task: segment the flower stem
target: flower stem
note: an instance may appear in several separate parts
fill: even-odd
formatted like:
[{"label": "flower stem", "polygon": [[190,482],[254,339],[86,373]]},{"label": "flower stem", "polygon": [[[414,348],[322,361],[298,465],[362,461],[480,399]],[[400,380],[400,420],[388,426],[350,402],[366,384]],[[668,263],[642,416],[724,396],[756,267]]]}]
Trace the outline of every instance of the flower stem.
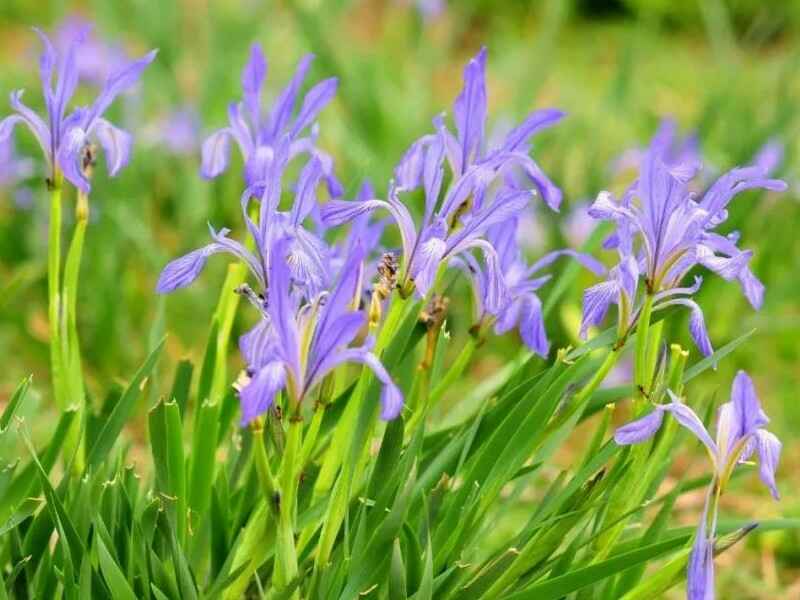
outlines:
[{"label": "flower stem", "polygon": [[64,271],[62,300],[64,312],[61,325],[62,357],[62,366],[65,370],[66,379],[65,384],[70,403],[77,408],[76,418],[65,442],[65,448],[73,454],[73,472],[82,473],[84,466],[84,448],[80,437],[81,427],[81,417],[85,402],[85,394],[79,338],[77,328],[77,300],[79,276],[85,235],[89,217],[88,196],[79,190],[77,196],[75,229],[67,254]]},{"label": "flower stem", "polygon": [[[273,578],[277,590],[282,590],[288,587],[298,574],[298,564],[295,540],[295,517],[297,510],[297,497],[299,478],[298,468],[301,457],[303,422],[299,416],[292,416],[289,422],[286,445],[282,459],[278,477],[279,492],[278,511],[278,523],[277,527],[275,568]],[[299,594],[296,590],[291,598],[299,598]]]},{"label": "flower stem", "polygon": [[61,329],[60,271],[61,255],[62,193],[61,180],[57,178],[51,183],[50,190],[49,233],[48,238],[48,313],[50,336],[50,348],[51,370],[54,398],[57,406],[63,411],[66,407],[66,398],[64,392],[63,356],[62,350]]},{"label": "flower stem", "polygon": [[648,344],[650,329],[650,320],[652,313],[654,298],[653,294],[647,293],[645,297],[643,305],[639,315],[636,333],[634,375],[634,382],[635,386],[638,391],[637,398],[642,399],[645,397],[649,385],[649,381],[652,374],[647,372],[648,352]]}]

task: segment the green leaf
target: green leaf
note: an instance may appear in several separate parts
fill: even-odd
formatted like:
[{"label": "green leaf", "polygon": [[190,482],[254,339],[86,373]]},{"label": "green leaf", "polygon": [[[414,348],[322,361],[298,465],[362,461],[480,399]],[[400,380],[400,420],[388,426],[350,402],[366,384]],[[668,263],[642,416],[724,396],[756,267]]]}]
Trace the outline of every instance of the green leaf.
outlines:
[{"label": "green leaf", "polygon": [[568,573],[533,585],[521,591],[503,596],[501,600],[557,600],[572,592],[594,584],[627,569],[666,554],[684,545],[691,539],[691,535],[685,535],[640,548],[632,551],[616,555],[606,560],[578,569],[574,569]]},{"label": "green leaf", "polygon": [[5,433],[12,419],[22,403],[26,395],[32,379],[31,374],[20,382],[13,393],[0,418],[0,434]]},{"label": "green leaf", "polygon": [[176,403],[180,409],[181,416],[185,416],[186,412],[194,366],[190,360],[185,359],[178,362],[175,371],[172,387],[168,398]]},{"label": "green leaf", "polygon": [[701,373],[717,364],[723,358],[732,352],[754,334],[756,330],[752,329],[722,347],[711,355],[699,361],[685,371],[683,379],[684,384],[688,382]]},{"label": "green leaf", "polygon": [[407,595],[406,569],[403,560],[400,538],[395,538],[393,545],[388,584],[388,590],[389,600],[407,600]]},{"label": "green leaf", "polygon": [[97,535],[94,539],[98,562],[105,581],[115,600],[137,600],[137,596],[128,583],[124,574],[112,556],[101,536]]},{"label": "green leaf", "polygon": [[185,461],[183,447],[180,410],[176,402],[159,402],[151,411],[149,417],[151,446],[156,472],[157,489],[165,495],[169,513],[181,544],[185,539],[187,506],[185,472]]},{"label": "green leaf", "polygon": [[152,370],[163,348],[165,339],[162,339],[137,372],[123,393],[119,401],[99,434],[88,455],[87,468],[96,468],[102,461],[106,460],[111,449],[117,440],[122,429],[131,414],[148,376]]}]

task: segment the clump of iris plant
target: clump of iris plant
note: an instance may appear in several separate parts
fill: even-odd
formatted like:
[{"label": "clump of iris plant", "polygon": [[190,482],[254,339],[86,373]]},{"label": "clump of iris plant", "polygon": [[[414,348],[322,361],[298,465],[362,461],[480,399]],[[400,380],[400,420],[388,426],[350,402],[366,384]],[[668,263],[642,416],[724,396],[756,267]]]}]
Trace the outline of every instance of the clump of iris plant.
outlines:
[{"label": "clump of iris plant", "polygon": [[[556,252],[529,266],[523,265],[516,244],[508,247],[506,237],[516,229],[516,220],[537,196],[552,210],[558,210],[562,194],[527,152],[532,136],[557,122],[565,115],[561,111],[550,109],[534,111],[490,148],[486,140],[487,100],[485,77],[487,51],[483,48],[465,67],[463,88],[453,107],[456,132],[450,132],[442,115],[433,120],[435,132],[425,135],[411,145],[397,166],[385,200],[376,198],[355,202],[333,200],[322,207],[322,219],[329,227],[352,221],[373,210],[385,209],[399,227],[402,246],[397,284],[402,295],[417,294],[423,298],[434,291],[443,270],[450,264],[468,272],[473,283],[478,329],[495,323],[498,333],[519,326],[523,339],[532,350],[544,355],[548,349],[538,299],[533,292],[544,281],[533,277],[537,270],[563,254],[571,254],[598,274],[605,271],[595,259],[571,252]],[[418,222],[400,196],[422,188],[424,195],[424,212]],[[444,189],[445,167],[450,167],[450,186]]]},{"label": "clump of iris plant", "polygon": [[[642,160],[638,179],[618,202],[610,192],[601,192],[588,211],[594,219],[613,222],[616,229],[604,247],[616,249],[619,255],[619,263],[609,271],[609,279],[585,290],[581,333],[585,337],[588,327],[602,322],[610,305],[615,302],[619,308],[618,324],[619,338],[624,339],[640,320],[649,320],[651,312],[676,305],[690,309],[690,329],[693,339],[704,355],[713,353],[702,310],[692,298],[702,284],[702,277],[695,277],[693,285],[683,287],[682,282],[694,267],[701,266],[730,281],[738,281],[747,299],[754,308],[761,308],[765,288],[748,267],[753,252],[738,248],[739,233],[735,232],[724,235],[716,231],[727,219],[727,205],[737,193],[756,188],[781,191],[787,187],[783,181],[769,178],[767,169],[761,164],[734,169],[719,178],[698,198],[688,187],[701,167],[693,152],[690,159],[681,161],[674,155],[669,136],[657,135]],[[643,279],[644,290],[638,286]]]},{"label": "clump of iris plant", "polygon": [[689,560],[688,575],[688,599],[693,600],[712,600],[714,596],[714,557],[719,499],[737,466],[747,462],[754,456],[758,457],[760,478],[777,501],[779,497],[775,479],[782,444],[774,434],[764,428],[770,422],[762,409],[751,378],[743,371],[739,371],[734,379],[730,400],[718,409],[716,439],[712,437],[697,414],[670,391],[670,402],[653,406],[652,412],[620,428],[615,432],[614,439],[620,446],[641,443],[653,437],[663,424],[665,414],[669,414],[682,426],[689,430],[706,448],[713,467],[713,478],[707,492],[703,511]]}]

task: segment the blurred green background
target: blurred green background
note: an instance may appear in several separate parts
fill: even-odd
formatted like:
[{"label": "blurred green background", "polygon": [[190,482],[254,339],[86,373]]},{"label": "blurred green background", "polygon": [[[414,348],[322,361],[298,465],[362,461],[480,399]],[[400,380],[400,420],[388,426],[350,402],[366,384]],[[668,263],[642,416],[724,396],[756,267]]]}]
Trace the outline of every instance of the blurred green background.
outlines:
[{"label": "blurred green background", "polygon": [[[168,259],[207,242],[207,223],[241,232],[238,200],[241,189],[238,155],[226,175],[210,183],[199,178],[199,144],[205,134],[225,124],[227,103],[240,97],[239,74],[251,42],[261,42],[269,61],[268,98],[275,95],[305,52],[317,54],[309,82],[335,74],[341,80],[338,98],[322,113],[319,145],[334,155],[339,175],[351,195],[366,176],[384,191],[393,166],[410,142],[430,129],[432,116],[449,108],[460,86],[462,65],[483,45],[488,46],[489,128],[501,128],[536,107],[558,106],[570,115],[562,124],[537,138],[533,154],[565,193],[560,215],[537,210],[527,228],[531,255],[575,241],[577,209],[603,189],[621,190],[632,174],[615,175],[611,165],[625,150],[645,144],[663,117],[675,117],[684,133],[697,132],[707,166],[720,171],[748,162],[768,139],[783,143],[786,155],[777,173],[790,183],[788,194],[745,193],[734,201],[727,227],[742,230],[742,246],[755,250],[754,270],[767,286],[765,308],[753,313],[736,285],[708,276],[700,297],[716,347],[756,327],[749,341],[691,388],[690,394],[726,397],[736,368],[751,372],[773,425],[785,444],[779,480],[785,499],[774,506],[755,478],[742,478],[722,509],[743,516],[800,515],[800,444],[792,435],[800,429],[800,300],[800,118],[800,2],[789,0],[544,0],[540,2],[473,0],[449,3],[444,0],[239,2],[185,0],[180,2],[4,0],[0,6],[0,94],[26,87],[26,101],[37,110],[43,106],[36,65],[38,42],[28,26],[36,25],[52,32],[77,17],[93,22],[98,53],[137,56],[153,46],[161,51],[137,90],[114,103],[113,120],[135,134],[133,162],[113,181],[99,168],[91,198],[92,219],[84,252],[78,319],[90,394],[101,399],[117,378],[128,378],[163,330],[169,333],[167,356],[152,394],[167,390],[172,365],[185,355],[200,360],[224,270],[225,259],[211,260],[206,272],[192,287],[162,300],[152,292],[159,272]],[[0,348],[4,360],[0,384],[0,405],[23,376],[33,372],[39,399],[26,405],[28,417],[46,436],[50,423],[45,266],[47,209],[42,160],[28,133],[15,136],[17,156],[32,158],[21,179],[5,174],[11,158],[0,153]],[[800,543],[782,533],[753,539],[720,559],[721,598],[800,598]],[[555,348],[575,343],[582,288],[594,281],[583,274],[552,311],[547,327]],[[520,351],[516,337],[491,340],[463,384],[465,391],[490,375]],[[456,310],[448,324],[454,338],[466,335],[470,315]],[[694,350],[684,324],[676,323],[671,336]],[[680,506],[678,518],[692,524],[700,506]],[[132,430],[133,453],[144,436],[144,424]],[[86,81],[78,97],[88,102],[95,89]],[[688,458],[675,469],[702,468]],[[236,327],[240,333],[250,321],[246,312]],[[231,356],[231,369],[242,367],[237,355]],[[467,289],[456,287],[452,295],[466,297]]]}]

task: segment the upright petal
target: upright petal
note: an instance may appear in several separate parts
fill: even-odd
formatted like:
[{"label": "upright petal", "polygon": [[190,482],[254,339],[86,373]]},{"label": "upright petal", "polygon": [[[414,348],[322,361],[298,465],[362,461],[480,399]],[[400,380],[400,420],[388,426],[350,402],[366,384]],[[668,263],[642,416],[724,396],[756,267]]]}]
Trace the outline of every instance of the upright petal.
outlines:
[{"label": "upright petal", "polygon": [[339,81],[335,78],[329,78],[315,85],[306,95],[299,113],[292,127],[291,138],[294,139],[307,127],[313,122],[321,111],[335,96]]},{"label": "upright petal", "polygon": [[275,355],[274,342],[275,344],[274,333],[271,322],[268,318],[262,318],[255,326],[239,338],[239,347],[248,369],[255,371],[259,370],[271,361]]},{"label": "upright petal", "polygon": [[290,118],[294,108],[299,90],[306,76],[314,56],[310,54],[302,58],[295,71],[293,77],[275,101],[270,116],[270,123],[269,140],[276,139],[288,124]]},{"label": "upright petal", "polygon": [[241,80],[243,91],[245,105],[252,120],[255,127],[258,128],[260,120],[260,92],[267,73],[267,63],[261,48],[258,44],[252,44],[248,61],[242,71]]},{"label": "upright petal", "polygon": [[739,370],[732,383],[731,402],[734,408],[735,420],[733,432],[737,440],[754,433],[758,429],[766,425],[770,421],[762,409],[752,380],[745,371]]},{"label": "upright petal", "polygon": [[137,83],[146,67],[154,60],[157,54],[157,50],[152,50],[141,58],[132,62],[119,71],[111,75],[106,82],[100,94],[91,107],[88,115],[88,119],[85,126],[88,128],[95,118],[101,117],[113,101],[118,95],[132,86]]},{"label": "upright petal", "polygon": [[461,93],[457,98],[454,104],[454,116],[461,146],[461,173],[465,172],[469,165],[478,158],[483,140],[486,119],[487,103],[485,81],[485,69],[487,53],[486,48],[482,48],[479,52],[467,65],[464,70],[464,85]]},{"label": "upright petal", "polygon": [[298,178],[297,187],[295,198],[291,211],[291,222],[295,227],[300,225],[308,216],[312,210],[317,200],[316,190],[323,175],[322,166],[321,162],[316,158],[312,158],[306,165],[301,172]]},{"label": "upright petal", "polygon": [[775,475],[779,462],[782,445],[778,438],[770,432],[763,429],[759,429],[756,434],[756,447],[759,457],[759,472],[761,480],[769,489],[774,499],[779,500],[779,495],[775,479]]},{"label": "upright petal", "polygon": [[110,176],[115,176],[123,167],[127,165],[129,160],[132,146],[132,136],[127,132],[114,126],[105,119],[99,118],[95,121],[94,131],[103,148],[106,159],[107,167]]},{"label": "upright petal", "polygon": [[90,183],[84,173],[83,166],[84,153],[88,139],[86,131],[77,125],[76,127],[65,128],[65,134],[59,146],[57,157],[57,161],[66,179],[84,193],[88,194],[90,190]]},{"label": "upright petal", "polygon": [[239,391],[242,411],[242,418],[241,422],[243,426],[249,424],[253,419],[267,411],[273,403],[276,395],[286,384],[286,373],[284,365],[281,361],[272,361],[257,371],[249,383]]},{"label": "upright petal", "polygon": [[230,141],[231,133],[228,128],[224,128],[215,132],[203,142],[201,153],[202,157],[201,168],[201,174],[204,178],[209,179],[215,178],[227,169],[230,156]]}]

